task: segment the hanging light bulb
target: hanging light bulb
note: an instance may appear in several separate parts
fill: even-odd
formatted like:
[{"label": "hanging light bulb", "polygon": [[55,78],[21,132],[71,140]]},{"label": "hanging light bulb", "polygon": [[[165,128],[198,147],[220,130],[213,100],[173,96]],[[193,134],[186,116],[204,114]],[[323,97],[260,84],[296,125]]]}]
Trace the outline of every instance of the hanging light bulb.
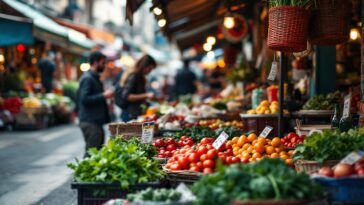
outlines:
[{"label": "hanging light bulb", "polygon": [[214,59],[215,58],[215,54],[214,51],[210,51],[207,53],[207,57],[210,59]]},{"label": "hanging light bulb", "polygon": [[211,51],[212,47],[212,45],[208,43],[204,43],[206,44],[203,44],[203,48],[206,52]]},{"label": "hanging light bulb", "polygon": [[158,26],[162,28],[163,27],[165,26],[167,22],[166,19],[162,19],[158,20]]},{"label": "hanging light bulb", "polygon": [[208,38],[207,36],[206,42],[211,45],[214,45],[216,42],[216,38],[213,36],[209,36]]},{"label": "hanging light bulb", "polygon": [[224,17],[224,21],[223,23],[226,28],[229,29],[233,28],[235,25],[235,21],[233,16],[226,16]]},{"label": "hanging light bulb", "polygon": [[360,36],[358,29],[354,28],[353,27],[350,31],[350,39],[354,41],[358,39]]},{"label": "hanging light bulb", "polygon": [[162,14],[162,9],[158,8],[160,7],[156,7],[153,9],[153,13],[158,16]]}]

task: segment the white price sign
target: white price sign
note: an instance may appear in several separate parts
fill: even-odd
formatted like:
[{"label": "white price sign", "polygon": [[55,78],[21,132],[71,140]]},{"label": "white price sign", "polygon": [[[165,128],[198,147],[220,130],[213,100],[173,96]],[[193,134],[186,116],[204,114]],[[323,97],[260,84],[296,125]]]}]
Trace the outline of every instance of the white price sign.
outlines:
[{"label": "white price sign", "polygon": [[344,105],[342,118],[348,118],[350,113],[351,101],[351,94],[350,94],[346,96],[344,101]]},{"label": "white price sign", "polygon": [[364,153],[360,151],[356,151],[352,152],[345,157],[345,158],[340,161],[340,163],[343,163],[352,165],[354,164],[364,156]]},{"label": "white price sign", "polygon": [[222,132],[219,136],[214,142],[212,145],[214,148],[218,150],[222,145],[229,137],[225,132]]},{"label": "white price sign", "polygon": [[142,128],[142,136],[141,141],[142,143],[146,143],[151,144],[153,140],[154,132],[154,130],[155,122],[144,122]]},{"label": "white price sign", "polygon": [[259,136],[266,138],[270,133],[273,129],[271,126],[266,126]]},{"label": "white price sign", "polygon": [[276,78],[278,71],[278,62],[274,61],[272,63],[270,72],[267,79],[271,81],[274,81]]}]

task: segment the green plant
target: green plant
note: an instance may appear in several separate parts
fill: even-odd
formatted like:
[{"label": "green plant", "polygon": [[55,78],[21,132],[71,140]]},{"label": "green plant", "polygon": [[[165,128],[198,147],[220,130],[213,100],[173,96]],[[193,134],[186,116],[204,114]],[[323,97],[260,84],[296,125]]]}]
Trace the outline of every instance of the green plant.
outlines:
[{"label": "green plant", "polygon": [[305,8],[311,7],[314,3],[316,1],[312,0],[269,0],[269,5],[270,7],[287,6],[291,6]]},{"label": "green plant", "polygon": [[76,162],[68,164],[68,167],[74,170],[74,179],[78,182],[105,182],[109,183],[116,182],[120,183],[121,187],[125,189],[132,185],[154,181],[161,179],[163,176],[163,171],[161,170],[158,162],[153,160],[147,156],[151,154],[146,154],[145,148],[141,147],[136,141],[128,142],[119,138],[111,139],[99,150],[95,148],[90,149],[88,152],[90,156],[80,161],[76,159]]},{"label": "green plant", "polygon": [[275,199],[314,199],[320,197],[322,193],[320,186],[313,182],[307,174],[297,173],[292,169],[286,166],[282,160],[278,159],[270,159],[266,158],[255,163],[243,164],[236,164],[226,167],[219,166],[218,172],[204,176],[192,186],[192,190],[197,198],[197,205],[209,204],[210,205],[222,205],[229,204],[233,199],[244,200]]},{"label": "green plant", "polygon": [[180,200],[182,194],[172,189],[164,189],[166,188],[158,189],[154,190],[150,188],[146,188],[148,189],[141,191],[134,194],[128,194],[127,197],[128,201],[133,202],[153,202],[151,201],[158,202],[164,202],[168,203],[172,202],[176,202]]}]

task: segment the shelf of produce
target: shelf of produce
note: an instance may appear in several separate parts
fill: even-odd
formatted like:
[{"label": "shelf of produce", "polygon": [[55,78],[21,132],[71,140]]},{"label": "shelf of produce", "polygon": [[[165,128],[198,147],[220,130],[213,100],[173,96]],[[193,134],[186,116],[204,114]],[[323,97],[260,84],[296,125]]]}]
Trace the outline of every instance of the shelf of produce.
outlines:
[{"label": "shelf of produce", "polygon": [[127,189],[122,189],[119,183],[89,183],[73,182],[70,187],[77,190],[78,198],[78,205],[101,205],[111,199],[120,198],[125,198],[128,193],[132,193],[138,191],[143,190],[149,187],[154,188],[163,188],[168,187],[168,183],[154,182],[148,183],[131,186]]},{"label": "shelf of produce", "polygon": [[[325,125],[302,125],[300,128],[301,133],[304,135],[308,136],[309,134],[312,130],[316,130],[321,131],[331,129],[331,125],[329,124]],[[295,130],[297,130],[297,127],[295,127]]]},{"label": "shelf of produce", "polygon": [[278,136],[278,114],[240,114],[240,116],[245,126],[245,130],[249,131],[253,131],[257,133],[261,132],[266,126],[270,126],[274,128],[273,129],[270,134],[269,136],[271,137]]}]

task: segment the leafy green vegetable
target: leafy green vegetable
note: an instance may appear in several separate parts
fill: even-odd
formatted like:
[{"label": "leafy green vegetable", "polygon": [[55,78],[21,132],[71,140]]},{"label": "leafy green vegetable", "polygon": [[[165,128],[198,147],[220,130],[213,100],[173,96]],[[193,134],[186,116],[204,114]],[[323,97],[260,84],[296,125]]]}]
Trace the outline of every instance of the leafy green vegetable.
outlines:
[{"label": "leafy green vegetable", "polygon": [[218,101],[214,103],[213,102],[212,107],[213,107],[219,110],[227,110],[228,108],[225,102]]},{"label": "leafy green vegetable", "polygon": [[307,174],[301,173],[297,173],[292,169],[286,166],[282,160],[278,159],[266,159],[254,163],[244,164],[236,164],[226,167],[219,166],[217,173],[204,176],[192,186],[192,191],[197,197],[197,205],[209,204],[210,205],[219,205],[230,204],[230,201],[235,199],[246,200],[250,199],[254,200],[263,199],[312,199],[320,197],[322,193],[320,186],[313,182]]},{"label": "leafy green vegetable", "polygon": [[336,104],[339,102],[340,98],[340,93],[338,92],[334,92],[336,93],[331,93],[325,96],[326,95],[317,95],[313,97],[309,100],[306,103],[303,107],[304,110],[332,110],[335,108],[335,104]]},{"label": "leafy green vegetable", "polygon": [[134,194],[128,194],[127,197],[128,201],[133,202],[137,201],[140,202],[145,201],[164,202],[176,202],[180,200],[182,194],[172,189],[165,189],[165,188],[153,190],[151,188],[147,188],[146,190],[141,191]]},{"label": "leafy green vegetable", "polygon": [[119,182],[122,188],[127,188],[132,185],[154,181],[163,178],[163,172],[160,168],[159,163],[149,158],[150,153],[148,153],[143,149],[146,149],[134,140],[130,143],[120,138],[115,139],[111,139],[99,150],[93,148],[89,150],[90,157],[86,158],[81,161],[76,160],[76,162],[68,164],[68,167],[74,170],[74,177],[77,182]]},{"label": "leafy green vegetable", "polygon": [[183,128],[181,132],[177,132],[174,138],[178,140],[183,136],[188,136],[192,138],[195,142],[200,142],[203,138],[207,137],[211,137],[216,138],[217,136],[214,130],[213,130],[208,127],[196,126],[194,126],[190,128]]},{"label": "leafy green vegetable", "polygon": [[326,160],[339,160],[343,158],[352,151],[360,149],[364,149],[364,128],[361,128],[357,130],[350,130],[347,132],[341,132],[338,130],[333,131],[329,130],[324,131],[322,134],[318,133],[315,133],[310,136],[306,138],[303,144],[297,146],[296,151],[293,157],[294,160],[314,160],[322,163]]}]

